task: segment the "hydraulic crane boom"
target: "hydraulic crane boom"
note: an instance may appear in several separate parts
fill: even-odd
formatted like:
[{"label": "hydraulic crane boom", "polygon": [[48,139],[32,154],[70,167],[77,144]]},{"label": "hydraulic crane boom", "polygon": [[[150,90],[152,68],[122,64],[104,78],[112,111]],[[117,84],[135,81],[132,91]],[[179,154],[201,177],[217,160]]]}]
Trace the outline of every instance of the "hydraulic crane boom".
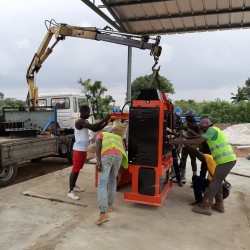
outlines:
[{"label": "hydraulic crane boom", "polygon": [[[36,106],[38,106],[38,89],[35,85],[34,79],[35,75],[40,69],[43,63],[52,52],[54,48],[60,40],[63,40],[67,37],[75,37],[94,40],[107,42],[129,46],[134,47],[141,49],[145,49],[150,50],[150,55],[154,56],[155,61],[156,59],[157,61],[161,53],[161,46],[159,46],[160,40],[160,36],[153,38],[146,35],[140,36],[131,34],[116,32],[108,28],[102,29],[98,29],[94,27],[81,27],[68,25],[63,23],[59,24],[52,20],[49,22],[51,27],[47,27],[47,33],[39,47],[38,51],[35,54],[27,71],[26,79],[27,79],[29,89],[27,99],[27,104],[30,109],[35,109]],[[54,34],[55,38],[55,41],[50,48],[48,46]],[[151,39],[155,41],[152,43],[147,42]]]}]

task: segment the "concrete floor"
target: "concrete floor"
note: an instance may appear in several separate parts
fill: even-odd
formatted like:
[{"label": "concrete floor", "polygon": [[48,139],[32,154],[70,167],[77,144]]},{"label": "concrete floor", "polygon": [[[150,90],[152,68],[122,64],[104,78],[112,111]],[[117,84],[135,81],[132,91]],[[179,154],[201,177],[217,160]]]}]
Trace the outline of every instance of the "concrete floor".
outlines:
[{"label": "concrete floor", "polygon": [[187,166],[188,173],[186,185],[182,188],[174,184],[162,207],[155,207],[131,203],[123,201],[123,193],[130,190],[130,185],[117,191],[114,210],[110,215],[110,221],[100,226],[95,225],[98,213],[96,190],[94,186],[94,165],[86,164],[79,177],[78,184],[84,188],[86,192],[80,193],[80,200],[74,203],[66,196],[68,189],[69,168],[56,172],[25,182],[1,189],[0,194],[0,245],[2,250],[31,249],[62,249],[99,249],[103,250],[118,249],[131,250],[160,249],[211,249],[216,250],[229,249],[250,249],[250,229],[249,225],[250,213],[250,161],[239,157],[237,164],[228,178],[233,187],[230,196],[225,201],[226,212],[222,215],[214,210],[212,216],[199,215],[192,212],[189,203],[193,201],[193,191],[190,187],[191,173],[191,166]]}]

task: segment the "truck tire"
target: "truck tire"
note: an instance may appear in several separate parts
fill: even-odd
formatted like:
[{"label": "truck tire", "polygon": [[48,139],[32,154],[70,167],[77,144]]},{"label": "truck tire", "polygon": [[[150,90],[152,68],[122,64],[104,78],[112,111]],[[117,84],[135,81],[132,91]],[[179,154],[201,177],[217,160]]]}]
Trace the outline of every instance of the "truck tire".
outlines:
[{"label": "truck tire", "polygon": [[17,173],[17,165],[15,164],[10,165],[5,167],[0,167],[0,186],[6,186],[11,183],[13,182],[16,177]]}]

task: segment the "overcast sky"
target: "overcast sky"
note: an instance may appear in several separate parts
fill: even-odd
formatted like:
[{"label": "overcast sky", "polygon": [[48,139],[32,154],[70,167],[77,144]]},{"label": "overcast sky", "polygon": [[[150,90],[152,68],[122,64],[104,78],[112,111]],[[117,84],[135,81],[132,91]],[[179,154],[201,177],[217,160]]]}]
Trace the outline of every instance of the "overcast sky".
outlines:
[{"label": "overcast sky", "polygon": [[[159,63],[161,67],[160,74],[170,80],[174,87],[176,93],[170,96],[171,100],[194,99],[198,101],[220,99],[230,101],[231,92],[236,93],[238,85],[242,87],[250,74],[249,68],[250,48],[250,29],[240,30],[209,32],[162,36],[161,43],[163,50]],[[5,97],[12,97],[25,100],[28,90],[25,76],[28,67],[32,59],[47,31],[43,21],[54,19],[59,23],[66,23],[71,25],[102,28],[109,24],[79,0],[70,1],[66,0],[7,0],[0,0],[0,92],[4,93]],[[80,92],[80,87],[77,83],[80,77],[84,80],[89,78],[93,81],[100,80],[108,89],[108,94],[112,95],[118,105],[124,105],[127,79],[127,46],[69,37],[58,44],[37,75],[36,82],[40,93],[73,91]],[[149,51],[144,51],[134,48],[133,52],[132,73],[132,81],[138,77],[151,73],[151,68],[153,64],[153,58],[149,55]]]}]

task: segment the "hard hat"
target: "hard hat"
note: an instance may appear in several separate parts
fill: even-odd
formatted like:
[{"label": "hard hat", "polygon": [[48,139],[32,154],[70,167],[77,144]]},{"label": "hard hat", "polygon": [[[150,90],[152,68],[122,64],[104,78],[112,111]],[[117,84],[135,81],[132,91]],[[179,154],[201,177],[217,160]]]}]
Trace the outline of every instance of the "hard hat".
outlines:
[{"label": "hard hat", "polygon": [[182,109],[180,108],[175,108],[174,110],[174,114],[179,115],[177,116],[182,116]]},{"label": "hard hat", "polygon": [[209,120],[211,119],[206,118],[204,119],[202,119],[199,124],[200,127],[210,127],[208,126],[213,125],[213,123]]},{"label": "hard hat", "polygon": [[113,108],[113,112],[119,112],[118,108]]},{"label": "hard hat", "polygon": [[187,111],[186,116],[195,117],[196,115],[196,111],[193,109],[191,109]]}]

